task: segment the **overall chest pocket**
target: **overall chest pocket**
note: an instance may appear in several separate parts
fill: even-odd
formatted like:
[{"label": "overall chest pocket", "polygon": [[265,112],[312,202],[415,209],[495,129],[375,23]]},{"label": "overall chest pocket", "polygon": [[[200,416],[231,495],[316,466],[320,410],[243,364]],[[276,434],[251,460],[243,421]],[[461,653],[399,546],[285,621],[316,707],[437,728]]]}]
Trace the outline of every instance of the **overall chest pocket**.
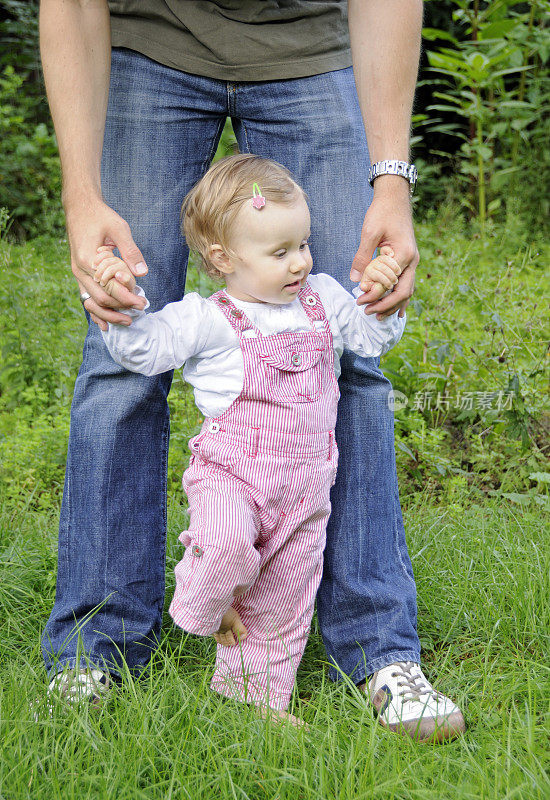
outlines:
[{"label": "overall chest pocket", "polygon": [[280,402],[312,402],[319,396],[322,388],[322,371],[320,362],[324,352],[320,349],[303,350],[298,348],[290,347],[277,352],[260,354],[263,363],[271,395],[275,399]]}]

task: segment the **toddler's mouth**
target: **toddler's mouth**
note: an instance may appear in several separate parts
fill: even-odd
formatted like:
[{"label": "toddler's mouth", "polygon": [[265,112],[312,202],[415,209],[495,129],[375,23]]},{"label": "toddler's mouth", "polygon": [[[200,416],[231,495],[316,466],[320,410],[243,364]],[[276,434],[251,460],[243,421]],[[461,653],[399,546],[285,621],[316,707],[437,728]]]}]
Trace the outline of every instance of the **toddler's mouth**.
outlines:
[{"label": "toddler's mouth", "polygon": [[300,282],[301,281],[297,280],[292,283],[285,285],[284,289],[291,290],[296,290],[300,288]]}]

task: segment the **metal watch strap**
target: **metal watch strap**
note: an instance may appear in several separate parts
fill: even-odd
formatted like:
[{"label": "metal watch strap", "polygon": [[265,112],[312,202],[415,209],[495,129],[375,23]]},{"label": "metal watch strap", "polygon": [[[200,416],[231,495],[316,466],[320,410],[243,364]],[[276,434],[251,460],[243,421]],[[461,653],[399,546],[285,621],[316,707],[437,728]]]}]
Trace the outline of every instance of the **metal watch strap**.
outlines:
[{"label": "metal watch strap", "polygon": [[368,179],[371,186],[376,178],[382,175],[390,174],[397,175],[406,179],[409,183],[411,196],[413,194],[418,175],[416,167],[414,165],[404,161],[390,159],[377,162],[370,167],[368,174]]}]

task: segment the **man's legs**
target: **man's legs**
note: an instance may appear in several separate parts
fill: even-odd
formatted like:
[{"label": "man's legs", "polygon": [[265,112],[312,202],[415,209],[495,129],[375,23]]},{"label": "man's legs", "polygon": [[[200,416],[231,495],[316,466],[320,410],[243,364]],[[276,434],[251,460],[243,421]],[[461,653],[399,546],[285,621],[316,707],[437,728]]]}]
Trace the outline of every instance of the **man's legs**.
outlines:
[{"label": "man's legs", "polygon": [[[397,661],[419,661],[420,648],[416,628],[416,590],[406,544],[399,502],[394,449],[393,413],[387,404],[391,385],[378,368],[378,359],[364,359],[346,352],[342,360],[341,395],[336,436],[340,452],[339,473],[331,495],[333,510],[328,529],[323,578],[318,595],[318,615],[327,653],[332,664],[331,676],[337,680],[340,669],[358,684],[381,667]],[[289,167],[310,197],[314,271],[331,273],[345,288],[352,289],[348,272],[359,243],[363,219],[373,195],[366,177],[370,161],[351,68],[302,79],[258,84],[237,84],[232,92],[230,109],[241,150],[274,158]]]},{"label": "man's legs", "polygon": [[[149,378],[125,371],[110,358],[97,326],[91,322],[84,346],[83,361],[75,386],[60,529],[57,591],[55,605],[43,635],[43,649],[47,668],[54,673],[66,666],[115,665],[115,672],[124,659],[137,672],[146,665],[159,635],[164,596],[166,517],[166,482],[169,423],[167,399],[172,373]],[[153,311],[183,296],[187,256],[179,226],[179,212],[183,196],[209,166],[226,117],[226,84],[171,70],[123,48],[113,51],[111,89],[102,165],[104,198],[129,224],[135,240],[145,257],[150,271],[141,281]]]}]

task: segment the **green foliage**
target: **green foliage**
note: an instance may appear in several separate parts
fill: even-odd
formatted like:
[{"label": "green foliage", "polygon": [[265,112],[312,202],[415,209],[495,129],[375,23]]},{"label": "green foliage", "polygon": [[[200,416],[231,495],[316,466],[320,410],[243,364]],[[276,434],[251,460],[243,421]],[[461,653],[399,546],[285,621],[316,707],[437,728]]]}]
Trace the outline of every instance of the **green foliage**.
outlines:
[{"label": "green foliage", "polygon": [[[455,21],[463,24],[463,36],[459,39],[445,31],[427,28],[422,32],[426,41],[443,41],[444,45],[427,53],[431,72],[444,77],[429,80],[445,90],[434,91],[432,96],[441,102],[429,104],[425,112],[415,116],[415,122],[426,130],[426,135],[443,134],[458,138],[462,143],[453,164],[458,173],[461,201],[472,217],[478,215],[482,231],[488,218],[510,211],[521,211],[545,225],[550,207],[545,191],[549,162],[548,150],[545,146],[550,130],[547,112],[550,100],[550,81],[544,69],[550,50],[548,33],[543,24],[550,5],[546,0],[532,3],[526,12],[525,4],[504,0],[481,4],[476,0],[453,0]],[[426,112],[435,112],[444,116],[431,116]],[[446,157],[446,153],[437,150],[436,155]]]},{"label": "green foliage", "polygon": [[35,236],[44,231],[59,235],[64,229],[64,220],[60,203],[61,183],[59,161],[55,136],[46,123],[36,121],[36,104],[34,98],[22,91],[25,75],[18,74],[8,65],[0,76],[0,161],[2,168],[0,175],[0,196],[10,212],[12,223],[11,232],[20,237]]},{"label": "green foliage", "polygon": [[550,420],[547,395],[549,323],[547,304],[542,288],[548,259],[548,247],[528,240],[521,232],[521,222],[516,220],[517,228],[494,229],[488,237],[466,238],[457,222],[444,216],[434,223],[416,225],[421,261],[415,293],[409,306],[407,327],[402,342],[383,359],[382,366],[398,394],[395,404],[397,453],[401,485],[405,492],[432,485],[432,491],[445,493],[455,478],[480,496],[490,491],[511,492],[548,506],[548,499],[530,491],[535,487],[531,474],[548,470],[548,435]]},{"label": "green foliage", "polygon": [[13,247],[4,240],[0,246],[0,482],[4,485],[7,498],[23,505],[32,500],[33,507],[50,508],[58,501],[63,483],[69,424],[69,410],[82,344],[82,314],[64,243],[40,239],[24,247]]},{"label": "green foliage", "polygon": [[[5,17],[0,23],[0,68],[17,63],[18,69],[32,72],[36,83],[40,83],[39,74],[40,66],[38,20],[38,10],[39,4],[34,0],[2,0],[2,7]],[[30,87],[26,90],[30,93],[43,93]]]}]

